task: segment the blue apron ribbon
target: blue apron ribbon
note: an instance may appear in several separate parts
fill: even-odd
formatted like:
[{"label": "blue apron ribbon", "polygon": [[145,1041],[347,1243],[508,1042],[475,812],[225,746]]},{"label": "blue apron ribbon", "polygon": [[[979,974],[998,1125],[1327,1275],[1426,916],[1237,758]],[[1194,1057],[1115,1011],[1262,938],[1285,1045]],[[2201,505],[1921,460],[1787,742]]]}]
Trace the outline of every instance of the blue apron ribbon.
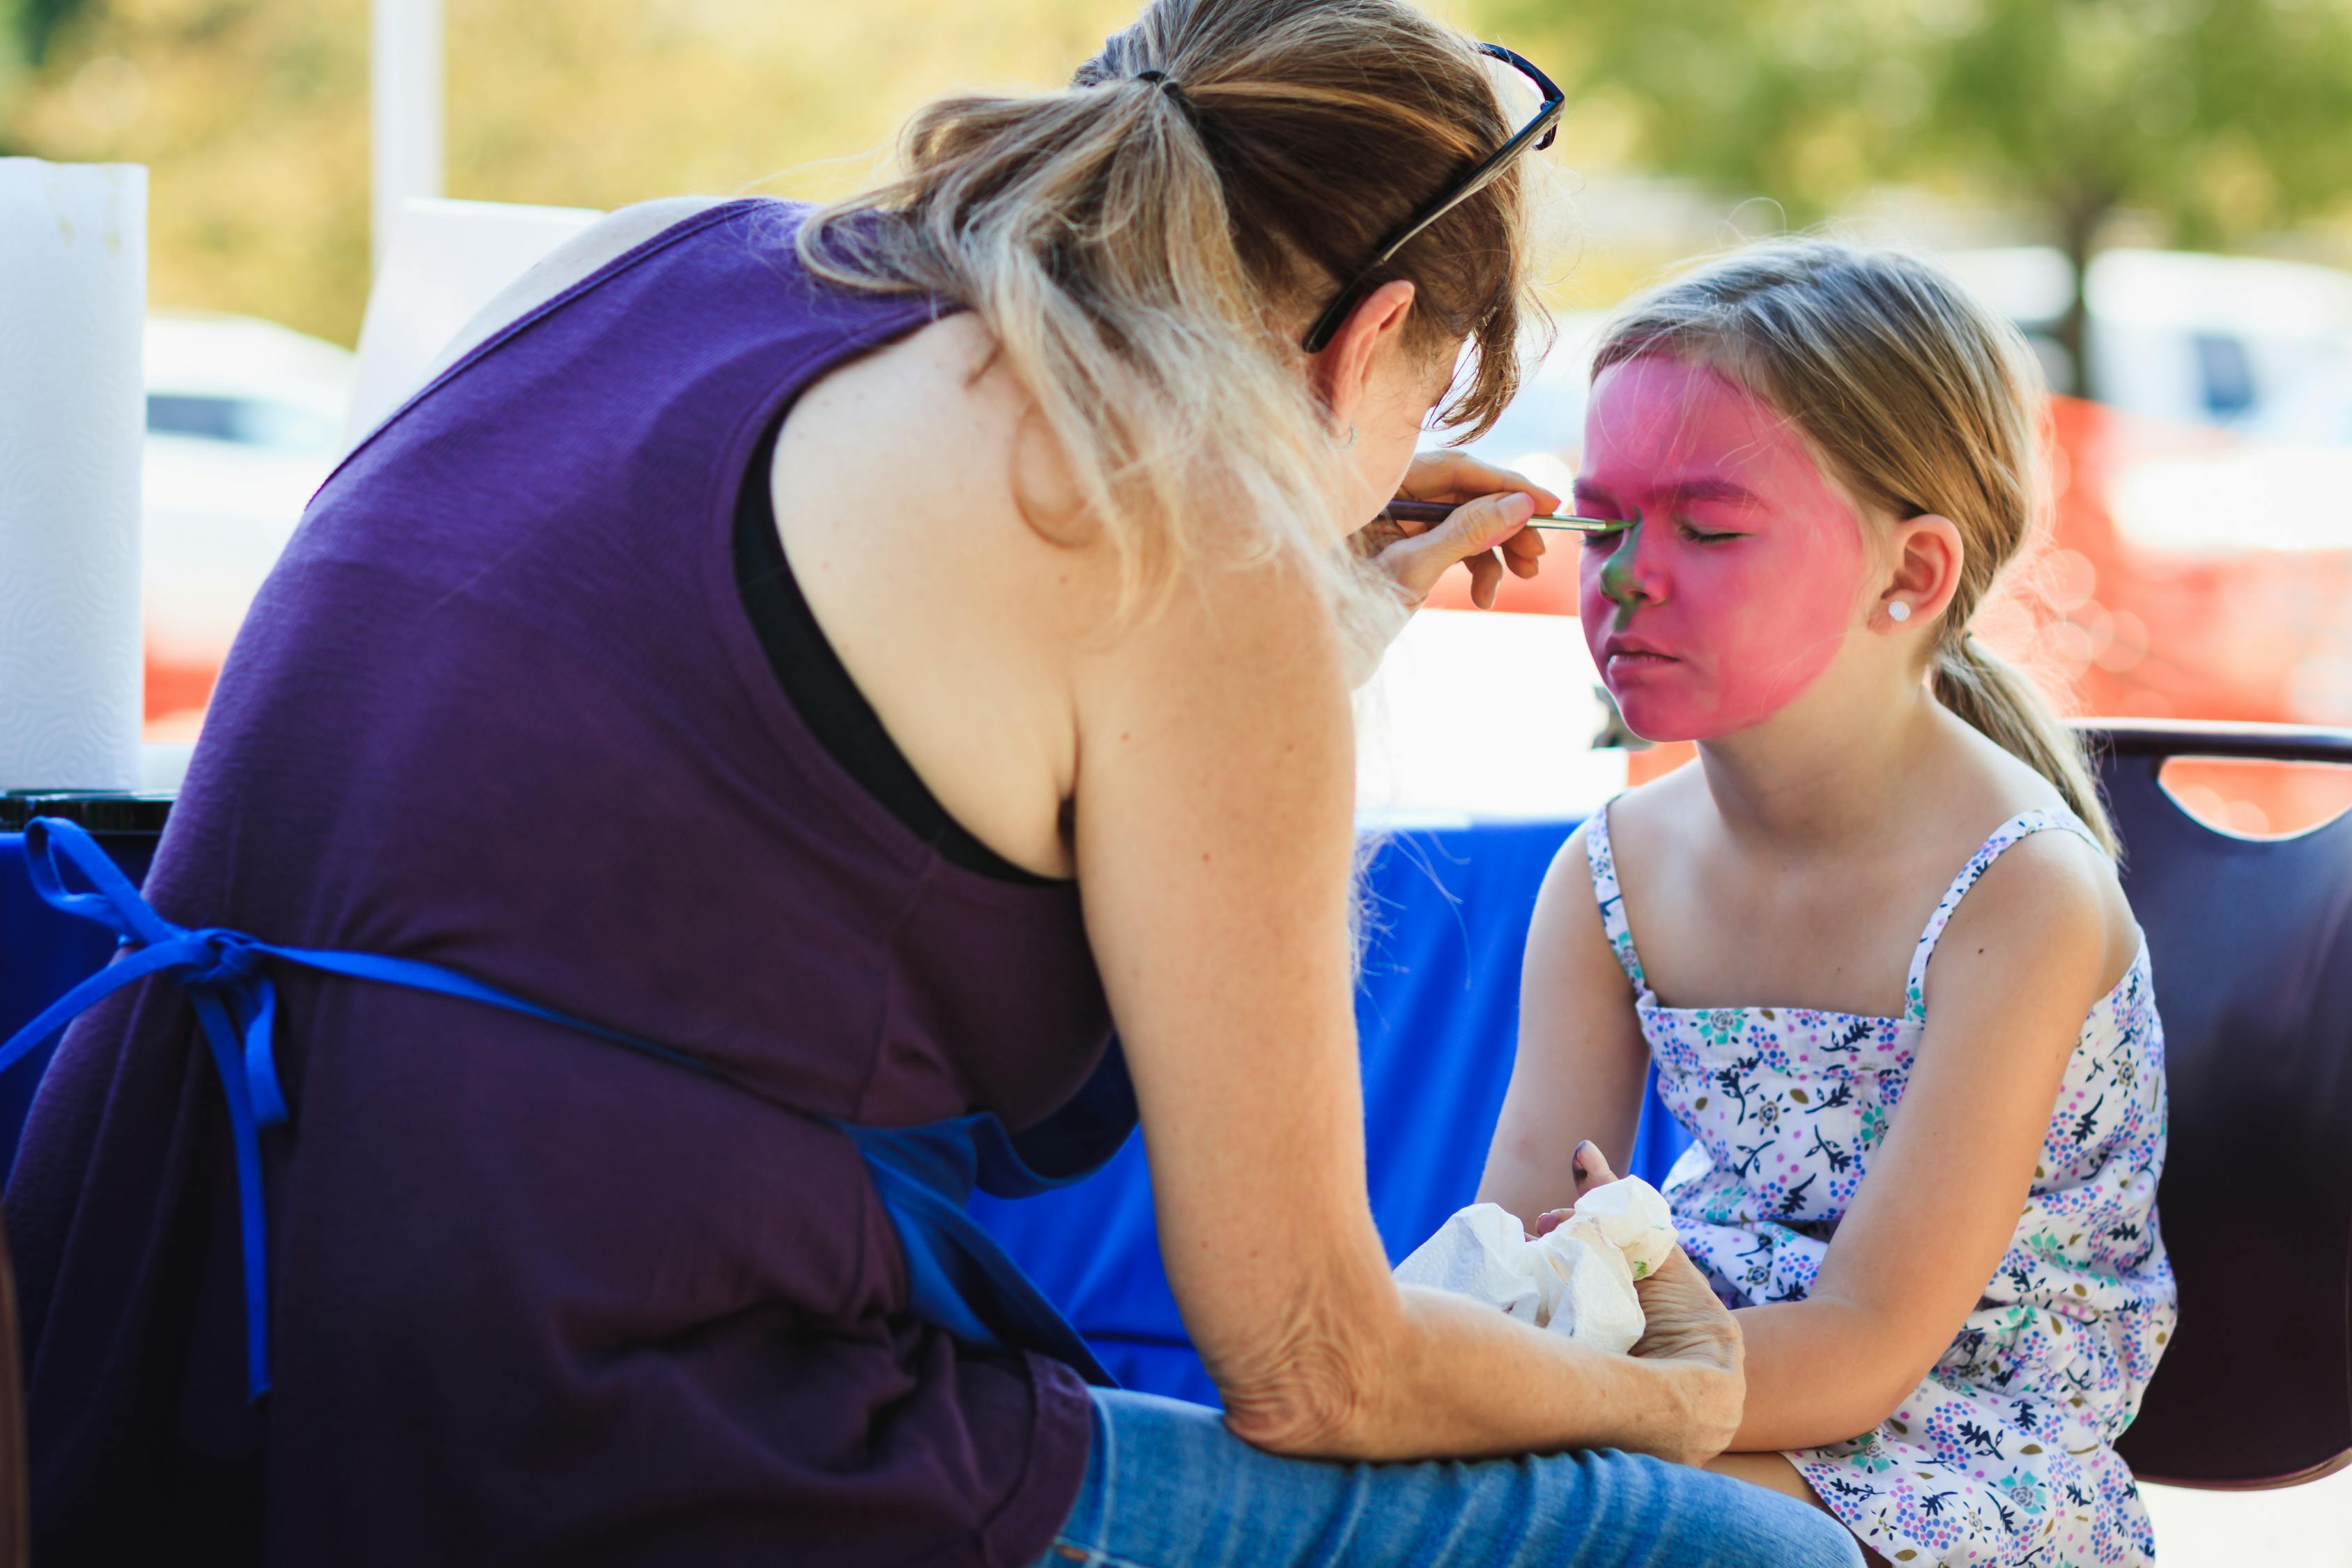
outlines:
[{"label": "blue apron ribbon", "polygon": [[[289,1119],[272,1050],[277,992],[268,971],[274,963],[469,1000],[549,1022],[712,1079],[819,1121],[710,1064],[671,1047],[550,1009],[440,965],[383,955],[280,946],[223,928],[185,929],[163,919],[84,828],[58,818],[34,818],[25,829],[27,870],[37,891],[51,907],[114,930],[125,952],[58,998],[0,1047],[0,1072],[59,1032],[78,1015],[115,991],[160,973],[173,977],[194,1004],[226,1100],[239,1202],[249,1395],[257,1400],[269,1390],[266,1233],[259,1133]],[[1094,1383],[1115,1385],[1079,1336],[964,1207],[974,1187],[1003,1196],[1024,1196],[1078,1179],[1109,1158],[1134,1125],[1136,1109],[1116,1041],[1087,1087],[1045,1122],[1017,1139],[985,1111],[910,1129],[840,1126],[856,1143],[902,1241],[915,1315],[961,1340],[990,1348],[1025,1347],[1066,1362]],[[69,864],[92,890],[72,891],[63,874]]]}]

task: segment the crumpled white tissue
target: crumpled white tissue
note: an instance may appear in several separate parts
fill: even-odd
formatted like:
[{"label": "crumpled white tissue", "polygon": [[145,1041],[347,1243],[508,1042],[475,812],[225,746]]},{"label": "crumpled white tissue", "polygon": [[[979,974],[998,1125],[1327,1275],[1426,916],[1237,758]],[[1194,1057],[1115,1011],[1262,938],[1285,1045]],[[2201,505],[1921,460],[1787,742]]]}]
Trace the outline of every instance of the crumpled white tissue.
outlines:
[{"label": "crumpled white tissue", "polygon": [[1575,1214],[1542,1238],[1528,1240],[1519,1219],[1495,1204],[1475,1205],[1458,1211],[1396,1268],[1401,1283],[1448,1290],[1486,1302],[1522,1321],[1612,1353],[1622,1353],[1641,1338],[1645,1321],[1633,1284],[1666,1261],[1677,1241],[1667,1204],[1655,1188],[1631,1176],[1592,1189],[1578,1201]]}]

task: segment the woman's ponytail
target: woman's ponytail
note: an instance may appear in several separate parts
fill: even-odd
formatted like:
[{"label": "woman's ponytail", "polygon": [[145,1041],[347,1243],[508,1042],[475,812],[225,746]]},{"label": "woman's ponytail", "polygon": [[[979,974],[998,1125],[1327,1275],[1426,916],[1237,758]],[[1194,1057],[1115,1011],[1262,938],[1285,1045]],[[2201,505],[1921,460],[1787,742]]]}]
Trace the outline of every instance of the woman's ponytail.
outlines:
[{"label": "woman's ponytail", "polygon": [[[1343,621],[1368,605],[1361,563],[1331,543],[1353,521],[1333,515],[1348,486],[1346,457],[1307,382],[1296,333],[1405,211],[1509,135],[1490,77],[1468,42],[1398,0],[1159,0],[1060,91],[1032,98],[958,97],[926,107],[905,131],[901,179],[809,217],[795,242],[814,274],[851,288],[926,293],[969,306],[988,328],[998,357],[1031,396],[1079,492],[1076,521],[1031,521],[1051,538],[1107,537],[1121,564],[1124,605],[1146,604],[1190,562],[1290,557],[1326,587]],[[1465,202],[1402,249],[1385,272],[1416,285],[1409,342],[1438,361],[1467,338],[1472,353],[1447,421],[1484,428],[1516,389],[1525,247],[1516,173]]]},{"label": "woman's ponytail", "polygon": [[1965,631],[1947,637],[1935,650],[1930,675],[1933,693],[1945,707],[2032,767],[2059,790],[2072,811],[2087,826],[2111,857],[2121,850],[2079,738],[2054,715],[2023,674],[1983,647]]}]

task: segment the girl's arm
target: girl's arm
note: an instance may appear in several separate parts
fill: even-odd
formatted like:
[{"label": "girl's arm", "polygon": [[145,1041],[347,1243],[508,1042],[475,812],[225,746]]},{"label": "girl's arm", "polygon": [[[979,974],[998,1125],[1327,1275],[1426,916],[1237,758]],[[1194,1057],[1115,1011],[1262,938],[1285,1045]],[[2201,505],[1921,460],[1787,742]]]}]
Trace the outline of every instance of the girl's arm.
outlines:
[{"label": "girl's arm", "polygon": [[1891,1416],[1949,1346],[2000,1265],[2026,1200],[2068,1059],[2091,1006],[2111,987],[2137,939],[2108,868],[2091,848],[2068,834],[2049,831],[2013,846],[1984,874],[1940,938],[1929,979],[1934,1005],[1898,1113],[1840,1225],[1807,1300],[1739,1310],[1747,1347],[1748,1397],[1735,1450],[1804,1448],[1853,1438]]},{"label": "girl's arm", "polygon": [[1479,1201],[1496,1203],[1532,1228],[1540,1214],[1572,1204],[1580,1186],[1571,1163],[1578,1142],[1590,1137],[1614,1170],[1629,1167],[1649,1060],[1629,985],[1605,934],[1590,873],[1584,828],[1580,827],[1552,860],[1538,899],[1523,959],[1517,1055],[1478,1192]]},{"label": "girl's arm", "polygon": [[1165,608],[1079,660],[1075,696],[1080,727],[1075,816],[1076,860],[1088,933],[1136,1081],[1166,1268],[1184,1319],[1223,1396],[1229,1428],[1280,1453],[1369,1459],[1483,1456],[1613,1446],[1696,1460],[1720,1449],[1739,1413],[1737,1333],[1725,1313],[1716,1341],[1651,1361],[1601,1354],[1460,1298],[1396,1285],[1368,1205],[1349,920],[1354,757],[1336,638],[1306,608],[1313,590],[1278,565],[1191,573]]}]

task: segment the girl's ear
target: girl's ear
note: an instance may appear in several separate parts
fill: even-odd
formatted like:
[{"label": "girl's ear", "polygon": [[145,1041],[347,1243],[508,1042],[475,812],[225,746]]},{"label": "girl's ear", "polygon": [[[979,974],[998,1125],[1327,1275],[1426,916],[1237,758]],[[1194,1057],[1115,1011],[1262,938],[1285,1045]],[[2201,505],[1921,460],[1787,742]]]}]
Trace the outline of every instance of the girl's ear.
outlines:
[{"label": "girl's ear", "polygon": [[1958,587],[1966,550],[1956,524],[1939,514],[1927,513],[1895,523],[1889,553],[1890,564],[1872,624],[1888,631],[1906,626],[1925,627],[1933,624],[1947,609]]}]

